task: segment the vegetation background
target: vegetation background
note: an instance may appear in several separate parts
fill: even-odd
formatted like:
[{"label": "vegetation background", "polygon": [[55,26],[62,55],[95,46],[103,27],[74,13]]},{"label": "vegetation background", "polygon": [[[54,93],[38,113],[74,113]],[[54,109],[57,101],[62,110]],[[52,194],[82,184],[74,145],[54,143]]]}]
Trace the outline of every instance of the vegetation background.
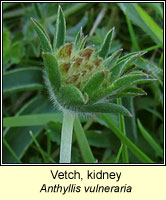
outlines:
[{"label": "vegetation background", "polygon": [[[21,3],[3,3],[3,163],[59,163],[60,138],[62,119],[62,114],[53,108],[48,98],[48,94],[44,84],[42,72],[43,66],[41,55],[41,47],[37,36],[32,26],[30,19],[32,17],[38,20],[45,28],[52,39],[55,31],[56,16],[59,3]],[[133,115],[132,118],[125,118],[125,127],[126,135],[130,140],[125,143],[128,147],[129,163],[147,163],[139,158],[142,153],[148,157],[155,163],[163,163],[163,53],[163,3],[60,3],[65,15],[67,24],[67,41],[71,43],[81,26],[85,35],[89,35],[87,45],[95,44],[96,48],[102,43],[107,31],[114,26],[116,34],[109,54],[123,47],[123,55],[139,50],[148,52],[137,62],[137,66],[145,72],[151,75],[157,81],[140,86],[147,92],[147,96],[141,96],[133,98],[129,97],[123,99],[123,105],[128,108]],[[100,115],[90,118],[81,120],[82,127],[75,131],[73,136],[72,153],[72,163],[87,163],[91,162],[86,151],[88,147],[97,163],[124,163],[122,152],[124,140],[117,137],[119,130],[119,115],[108,114],[106,120]],[[76,132],[84,132],[88,141],[81,140]],[[131,144],[132,141],[142,152],[137,152]]]}]

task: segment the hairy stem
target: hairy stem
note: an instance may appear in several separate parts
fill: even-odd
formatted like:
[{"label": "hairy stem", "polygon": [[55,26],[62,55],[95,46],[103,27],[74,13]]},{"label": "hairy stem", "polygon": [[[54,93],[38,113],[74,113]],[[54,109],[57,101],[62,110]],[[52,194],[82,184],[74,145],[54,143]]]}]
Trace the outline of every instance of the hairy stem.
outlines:
[{"label": "hairy stem", "polygon": [[71,153],[72,139],[73,127],[75,116],[74,114],[68,111],[64,111],[63,116],[63,122],[62,127],[61,138],[60,155],[60,163],[70,163],[71,161]]}]

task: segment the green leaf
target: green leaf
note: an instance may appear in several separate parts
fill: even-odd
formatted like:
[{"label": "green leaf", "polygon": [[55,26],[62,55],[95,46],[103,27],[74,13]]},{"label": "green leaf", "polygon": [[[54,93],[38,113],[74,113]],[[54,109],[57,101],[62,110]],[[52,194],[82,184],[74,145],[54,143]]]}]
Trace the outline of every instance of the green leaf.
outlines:
[{"label": "green leaf", "polygon": [[44,63],[48,76],[49,80],[53,89],[59,90],[59,89],[61,85],[61,76],[60,71],[58,65],[58,63],[55,57],[50,53],[44,53],[42,54],[43,56]]},{"label": "green leaf", "polygon": [[147,93],[143,90],[140,88],[135,87],[132,87],[128,88],[124,89],[126,90],[122,90],[125,92],[134,93],[138,95],[146,95]]},{"label": "green leaf", "polygon": [[81,40],[79,48],[80,50],[84,48],[85,46],[85,42],[86,44],[87,38],[89,36],[85,36],[85,38],[84,36],[82,40]]},{"label": "green leaf", "polygon": [[87,163],[95,163],[95,159],[93,155],[89,145],[83,129],[79,119],[77,116],[74,123],[74,131],[76,135],[77,139],[80,149],[82,156],[86,164]]},{"label": "green leaf", "polygon": [[144,11],[138,4],[134,4],[134,6],[136,9],[139,15],[144,22],[153,33],[159,40],[162,44],[163,42],[163,32],[162,30],[156,23],[147,13],[147,12]]},{"label": "green leaf", "polygon": [[25,68],[17,69],[4,73],[3,76],[3,92],[4,94],[18,92],[18,91],[33,90],[38,90],[43,89],[42,71],[40,68],[34,67],[29,67]]},{"label": "green leaf", "polygon": [[128,25],[128,29],[132,43],[132,48],[136,51],[140,50],[137,38],[136,37],[132,24],[129,17],[128,16],[128,12],[126,12],[126,16],[125,14],[127,25]]},{"label": "green leaf", "polygon": [[[128,150],[127,146],[124,144],[122,151],[122,157],[123,163],[129,163],[129,159]],[[119,117],[120,129],[123,135],[126,136],[126,131],[124,117],[122,114],[119,114]],[[121,98],[118,98],[117,100],[117,104],[121,106],[122,106],[122,102]]]},{"label": "green leaf", "polygon": [[118,92],[114,94],[109,96],[109,98],[118,98],[132,96],[146,95],[147,93],[143,90],[140,88],[135,87],[131,87],[129,88],[125,88],[127,89]]},{"label": "green leaf", "polygon": [[139,53],[132,56],[127,59],[122,66],[120,70],[119,76],[120,75],[121,75],[130,68],[130,67],[133,63],[133,62],[137,60],[135,59],[137,59],[146,52],[139,52]]},{"label": "green leaf", "polygon": [[118,3],[118,4],[123,11],[126,16],[126,12],[128,12],[128,16],[133,23],[138,26],[146,33],[151,37],[156,44],[160,44],[163,43],[162,38],[163,38],[163,34],[161,29],[156,23],[138,4],[134,3]]},{"label": "green leaf", "polygon": [[112,28],[107,34],[102,45],[101,49],[99,51],[98,55],[103,58],[105,58],[107,55],[110,49],[111,43],[112,43],[112,39],[114,34],[114,28]]},{"label": "green leaf", "polygon": [[80,90],[74,86],[68,85],[69,86],[65,86],[61,88],[60,88],[58,97],[58,101],[60,104],[65,106],[66,107],[70,107],[71,105],[71,109],[78,106],[86,104],[85,103],[85,101],[83,96]]},{"label": "green leaf", "polygon": [[163,87],[163,69],[160,68],[153,63],[148,60],[144,59],[142,57],[140,58],[139,59],[137,63],[139,69],[143,70],[149,74],[150,74],[152,78],[157,79],[162,87]]},{"label": "green leaf", "polygon": [[41,19],[42,19],[42,13],[41,9],[42,11],[41,4],[39,3],[33,3],[32,5],[35,13],[38,18]]},{"label": "green leaf", "polygon": [[82,91],[84,94],[87,93],[90,99],[97,91],[98,91],[100,87],[104,80],[105,76],[104,71],[100,72],[98,72],[92,76],[90,80],[89,80],[85,86]]},{"label": "green leaf", "polygon": [[[43,125],[41,126],[30,126],[5,128],[4,132],[3,133],[3,138],[4,136],[7,142],[13,150],[19,159],[21,159],[31,144],[32,143],[32,139],[29,134],[28,134],[30,130],[33,131],[34,135],[36,136],[39,134],[43,127]],[[24,115],[41,113],[45,113],[52,112],[52,108],[49,103],[47,99],[39,95],[37,95],[37,96],[23,106],[16,114],[16,116],[20,115]],[[15,160],[11,154],[5,146],[3,146],[3,162],[6,163],[15,163]],[[33,124],[33,118],[30,122],[30,117],[29,119],[29,123],[31,123]],[[13,122],[10,122],[13,123],[9,125],[14,126]],[[25,120],[24,123],[26,123]]]},{"label": "green leaf", "polygon": [[35,19],[31,18],[31,19],[33,23],[34,28],[37,33],[41,43],[42,48],[44,52],[52,52],[52,48],[51,44],[50,39],[44,28],[43,28],[41,24],[38,23]]},{"label": "green leaf", "polygon": [[9,55],[11,63],[13,64],[17,64],[20,63],[20,62],[23,57],[25,53],[25,50],[22,44],[23,43],[18,41],[14,43],[13,43],[10,49]]},{"label": "green leaf", "polygon": [[155,79],[148,79],[146,74],[142,73],[138,73],[140,74],[131,74],[123,76],[119,78],[112,83],[110,87],[109,87],[104,91],[104,95],[111,94],[111,92],[115,91],[116,90],[121,91],[119,90],[124,90],[124,89],[133,85],[145,83],[149,82]]},{"label": "green leaf", "polygon": [[64,14],[61,7],[59,5],[58,11],[56,23],[56,30],[54,38],[53,47],[54,51],[59,48],[63,45],[65,41],[66,29],[66,24]]},{"label": "green leaf", "polygon": [[62,122],[62,115],[58,113],[54,113],[56,114],[40,114],[24,115],[11,117],[7,117],[3,118],[3,126],[6,127],[18,127],[33,126],[46,125],[48,122],[53,121],[58,122]]},{"label": "green leaf", "polygon": [[123,149],[123,145],[122,143],[119,149],[118,153],[115,160],[115,163],[118,163]]},{"label": "green leaf", "polygon": [[17,156],[13,150],[7,142],[5,138],[3,138],[3,143],[8,150],[11,154],[13,157],[13,159],[14,157],[18,164],[19,163],[23,163],[21,161]]},{"label": "green leaf", "polygon": [[111,70],[110,71],[115,67],[117,62],[118,62],[120,56],[123,50],[124,49],[120,49],[120,50],[115,51],[113,54],[104,61],[104,65],[107,66],[109,66],[107,67]]},{"label": "green leaf", "polygon": [[163,156],[163,151],[162,149],[156,142],[152,137],[150,133],[144,128],[139,119],[137,119],[137,123],[140,131],[143,136],[149,144],[156,152],[162,159]]},{"label": "green leaf", "polygon": [[105,131],[101,131],[97,130],[98,131],[93,130],[95,131],[86,131],[86,137],[90,146],[101,148],[113,148],[113,141],[111,140],[112,138],[109,132]]},{"label": "green leaf", "polygon": [[82,26],[80,30],[77,34],[74,42],[74,47],[76,50],[80,49],[81,41],[83,40],[84,36],[82,30]]},{"label": "green leaf", "polygon": [[[128,61],[126,60],[133,56],[137,54],[138,54],[138,52],[130,52],[132,53],[128,53],[123,56],[119,58],[118,63],[118,64],[123,62],[126,61]],[[142,53],[145,51],[141,52],[143,51],[139,51],[139,53]]]},{"label": "green leaf", "polygon": [[5,28],[3,32],[3,65],[6,64],[8,64],[10,61],[10,64],[18,64],[21,60],[23,57],[25,53],[25,50],[22,42],[20,41],[19,40],[13,43],[12,42],[10,38],[10,32]]},{"label": "green leaf", "polygon": [[163,19],[163,12],[162,3],[158,3],[156,2],[152,3],[146,2],[148,3],[140,3],[140,5],[149,7],[150,8],[154,9],[157,14]]},{"label": "green leaf", "polygon": [[112,103],[95,103],[97,104],[87,105],[86,105],[80,108],[82,111],[87,112],[93,112],[108,113],[112,113],[121,114],[126,116],[131,117],[131,115],[129,111],[124,107],[123,106]]},{"label": "green leaf", "polygon": [[7,64],[10,58],[10,50],[11,46],[10,33],[7,29],[4,29],[3,32],[3,64]]},{"label": "green leaf", "polygon": [[123,143],[127,145],[127,146],[134,155],[143,163],[154,163],[151,159],[138,148],[132,141],[127,138],[127,136],[124,136],[120,129],[117,126],[109,116],[105,114],[102,114],[101,117],[107,124],[107,125],[113,132],[121,141]]},{"label": "green leaf", "polygon": [[82,26],[80,30],[77,34],[74,42],[74,49],[76,50],[80,50],[84,48],[87,38],[87,36],[84,37],[84,35],[82,31]]}]

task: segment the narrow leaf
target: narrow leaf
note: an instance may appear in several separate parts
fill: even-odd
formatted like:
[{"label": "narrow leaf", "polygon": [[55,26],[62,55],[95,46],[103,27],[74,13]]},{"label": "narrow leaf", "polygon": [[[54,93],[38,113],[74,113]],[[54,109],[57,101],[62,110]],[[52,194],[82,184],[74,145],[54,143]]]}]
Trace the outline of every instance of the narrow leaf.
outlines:
[{"label": "narrow leaf", "polygon": [[[122,151],[122,157],[123,163],[129,163],[129,158],[127,145],[124,144]],[[125,137],[126,135],[126,131],[124,117],[122,114],[119,114],[119,117],[120,129],[122,132]],[[121,106],[122,106],[122,102],[121,98],[118,98],[117,100],[117,104]]]},{"label": "narrow leaf", "polygon": [[84,92],[82,93],[87,93],[90,99],[92,97],[94,93],[96,93],[99,89],[104,80],[105,76],[104,71],[101,72],[99,72],[93,75],[90,80],[89,80],[85,86],[82,91]]},{"label": "narrow leaf", "polygon": [[127,59],[123,65],[122,66],[120,71],[120,75],[121,75],[130,68],[130,67],[134,62],[135,60],[136,62],[136,58],[137,59],[142,55],[146,53],[144,52],[139,52],[139,53],[132,56],[128,59]]},{"label": "narrow leaf", "polygon": [[56,23],[56,31],[55,33],[53,45],[54,51],[63,45],[65,41],[66,29],[66,24],[64,14],[61,7],[59,5],[58,11]]},{"label": "narrow leaf", "polygon": [[117,98],[124,97],[133,96],[146,95],[147,93],[143,90],[140,88],[135,87],[131,87],[129,88],[125,88],[127,89],[118,92],[114,94],[109,96],[109,98]]},{"label": "narrow leaf", "polygon": [[[147,75],[140,72],[139,74],[131,74],[121,77],[114,81],[113,82],[108,88],[103,91],[102,91],[93,97],[93,100],[97,101],[107,96],[107,97],[115,95],[119,92],[119,93],[126,89],[126,88],[131,87],[134,85],[146,83],[149,83],[155,80],[155,79],[148,78]],[[126,95],[129,96],[134,96],[132,95]]]},{"label": "narrow leaf", "polygon": [[81,111],[88,112],[93,112],[108,113],[112,113],[121,114],[126,116],[131,117],[131,115],[129,111],[124,107],[123,106],[112,103],[95,103],[97,104],[87,105],[86,105],[81,108],[83,110]]},{"label": "narrow leaf", "polygon": [[147,13],[147,12],[144,11],[138,4],[134,4],[134,6],[139,14],[141,18],[144,22],[150,29],[154,34],[160,41],[162,44],[163,42],[163,32],[162,30],[156,23]]},{"label": "narrow leaf", "polygon": [[65,86],[61,88],[59,92],[58,101],[66,107],[70,107],[70,105],[72,110],[72,107],[81,106],[79,105],[84,105],[85,103],[84,97],[83,96],[80,90],[74,86],[68,85],[69,86]]},{"label": "narrow leaf", "polygon": [[115,163],[118,163],[122,152],[123,146],[123,145],[122,143],[119,149],[118,153],[115,160]]},{"label": "narrow leaf", "polygon": [[[161,38],[163,37],[162,30],[156,23],[148,14],[148,13],[141,8],[138,4],[134,3],[118,3],[119,7],[120,6],[126,16],[126,12],[128,11],[128,16],[132,22],[133,23],[138,26],[147,34],[151,37],[156,44],[161,44],[163,39]],[[150,4],[149,1],[148,4]]]},{"label": "narrow leaf", "polygon": [[85,46],[85,42],[86,44],[87,38],[89,36],[85,36],[85,38],[84,36],[82,40],[81,40],[79,48],[80,50],[84,48]]},{"label": "narrow leaf", "polygon": [[139,119],[137,121],[139,129],[141,133],[146,140],[153,149],[157,152],[160,157],[163,157],[163,150],[162,149],[156,142],[152,137],[148,131],[144,128]]},{"label": "narrow leaf", "polygon": [[18,163],[23,163],[21,161],[13,150],[8,143],[4,137],[3,139],[3,143],[6,147],[13,157],[17,162]]},{"label": "narrow leaf", "polygon": [[80,30],[77,34],[74,42],[74,48],[77,49],[75,50],[80,49],[80,45],[82,40],[83,40],[84,36],[82,30],[82,26]]},{"label": "narrow leaf", "polygon": [[126,21],[127,23],[130,36],[132,42],[132,46],[134,50],[140,50],[139,46],[138,41],[135,34],[132,23],[131,22],[129,17],[128,16],[128,12],[126,12],[125,18],[126,16]]},{"label": "narrow leaf", "polygon": [[58,113],[53,114],[49,113],[51,114],[44,113],[46,114],[39,114],[25,115],[10,117],[3,118],[3,126],[6,127],[18,127],[33,126],[46,125],[49,121],[62,122],[62,115]]},{"label": "narrow leaf", "polygon": [[107,34],[105,38],[102,46],[100,50],[99,51],[98,55],[103,58],[105,58],[107,55],[110,49],[110,47],[111,45],[114,32],[114,28],[112,28]]},{"label": "narrow leaf", "polygon": [[82,156],[86,164],[87,163],[95,163],[95,159],[93,155],[89,145],[83,129],[79,119],[77,116],[74,123],[74,131],[76,135],[77,139],[80,149]]},{"label": "narrow leaf", "polygon": [[32,22],[33,22],[34,28],[37,33],[41,43],[42,48],[44,52],[52,52],[52,49],[50,39],[44,28],[43,28],[41,24],[38,23],[35,19],[31,18]]},{"label": "narrow leaf", "polygon": [[120,49],[120,50],[115,51],[113,54],[104,61],[104,64],[106,67],[107,65],[110,70],[111,71],[115,66],[118,61],[119,58],[123,50],[124,49]]},{"label": "narrow leaf", "polygon": [[122,142],[127,145],[127,146],[134,155],[143,163],[153,163],[153,161],[137,147],[132,141],[127,138],[127,136],[124,136],[120,129],[117,126],[109,116],[105,114],[102,114],[102,119],[104,119],[104,120],[107,125],[113,132],[121,141]]},{"label": "narrow leaf", "polygon": [[17,69],[4,73],[3,76],[3,92],[4,94],[11,93],[28,90],[38,90],[43,89],[42,71],[40,68],[34,67],[28,67],[26,68]]},{"label": "narrow leaf", "polygon": [[110,93],[115,90],[120,89],[118,90],[122,89],[126,89],[124,88],[128,87],[134,83],[132,82],[136,82],[135,81],[145,77],[145,75],[143,74],[137,74],[139,75],[135,74],[137,75],[129,75],[123,76],[114,81],[111,85],[112,86],[110,86],[106,89],[104,93],[106,93],[104,94]]},{"label": "narrow leaf", "polygon": [[[30,126],[5,128],[3,135],[10,146],[19,158],[21,159],[31,144],[32,143],[32,139],[28,133],[31,130],[35,135],[36,136],[40,133],[43,128],[43,124],[40,125],[42,126]],[[49,103],[47,98],[38,94],[38,95],[26,103],[16,114],[16,116],[21,115],[26,115],[26,116],[33,113],[37,114],[38,113],[45,113],[52,112],[52,108]],[[11,156],[10,152],[5,148],[3,150],[3,162],[6,163],[15,163],[15,159]],[[33,123],[34,118],[29,116],[29,121],[28,119],[27,123]],[[7,126],[15,126],[14,122],[10,121],[10,125]],[[26,119],[20,121],[18,118],[18,123],[22,121],[22,123],[26,123]],[[37,123],[38,116],[36,116],[36,120],[35,120]],[[56,118],[54,115],[54,120],[56,120]]]},{"label": "narrow leaf", "polygon": [[43,53],[42,56],[43,54],[44,65],[45,65],[49,80],[53,88],[54,90],[54,88],[58,90],[60,88],[61,84],[61,76],[57,61],[55,57],[50,53]]}]

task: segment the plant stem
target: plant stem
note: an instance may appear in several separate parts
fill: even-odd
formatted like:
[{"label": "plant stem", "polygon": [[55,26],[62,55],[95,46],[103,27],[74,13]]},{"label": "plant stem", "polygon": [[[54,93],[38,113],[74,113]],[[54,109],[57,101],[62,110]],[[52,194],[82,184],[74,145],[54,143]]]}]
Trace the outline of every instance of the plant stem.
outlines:
[{"label": "plant stem", "polygon": [[[124,145],[122,150],[122,154],[123,162],[125,163],[129,163],[128,152],[127,147],[128,146]],[[126,135],[125,124],[124,117],[121,113],[119,116],[120,125],[120,129],[122,132],[125,137]],[[122,101],[121,98],[118,98],[117,101],[118,104],[121,105],[122,105]]]},{"label": "plant stem", "polygon": [[61,138],[60,155],[60,163],[70,163],[71,161],[71,153],[72,139],[73,127],[75,116],[74,114],[68,111],[64,111],[63,114],[63,122],[62,127]]}]

